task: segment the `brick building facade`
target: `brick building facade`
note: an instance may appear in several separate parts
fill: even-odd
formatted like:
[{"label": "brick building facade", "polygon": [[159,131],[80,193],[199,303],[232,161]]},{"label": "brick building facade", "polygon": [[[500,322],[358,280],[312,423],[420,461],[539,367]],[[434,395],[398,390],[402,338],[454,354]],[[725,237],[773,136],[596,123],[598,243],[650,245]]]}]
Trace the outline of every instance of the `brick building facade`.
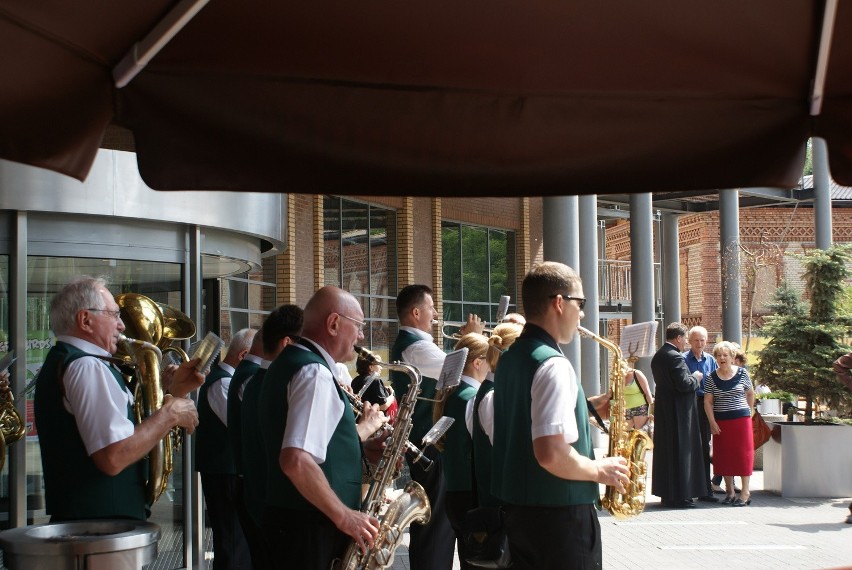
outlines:
[{"label": "brick building facade", "polygon": [[[739,215],[741,248],[739,252],[725,252],[725,256],[739,253],[741,268],[741,287],[744,335],[748,334],[750,320],[752,329],[758,328],[768,311],[767,306],[783,279],[799,291],[803,287],[801,276],[803,269],[800,261],[788,254],[802,253],[815,247],[813,210],[809,207],[769,207],[741,209]],[[723,256],[720,250],[719,212],[683,215],[679,220],[680,279],[681,321],[688,326],[701,325],[708,329],[710,341],[722,336],[722,300],[721,271]],[[607,227],[606,258],[626,261],[630,259],[630,223],[620,219]],[[837,243],[852,242],[852,217],[845,208],[835,208],[832,213],[833,240]]]}]

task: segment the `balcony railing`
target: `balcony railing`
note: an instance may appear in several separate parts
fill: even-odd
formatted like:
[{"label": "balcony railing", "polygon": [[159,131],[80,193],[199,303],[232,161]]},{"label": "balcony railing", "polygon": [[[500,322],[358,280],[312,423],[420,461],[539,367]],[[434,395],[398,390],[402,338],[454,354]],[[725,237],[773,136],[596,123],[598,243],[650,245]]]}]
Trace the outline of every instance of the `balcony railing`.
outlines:
[{"label": "balcony railing", "polygon": [[[598,276],[599,296],[599,305],[613,307],[620,306],[628,306],[632,304],[631,262],[616,260],[599,260]],[[661,303],[661,267],[659,263],[654,263],[654,281],[655,297],[658,307]]]}]

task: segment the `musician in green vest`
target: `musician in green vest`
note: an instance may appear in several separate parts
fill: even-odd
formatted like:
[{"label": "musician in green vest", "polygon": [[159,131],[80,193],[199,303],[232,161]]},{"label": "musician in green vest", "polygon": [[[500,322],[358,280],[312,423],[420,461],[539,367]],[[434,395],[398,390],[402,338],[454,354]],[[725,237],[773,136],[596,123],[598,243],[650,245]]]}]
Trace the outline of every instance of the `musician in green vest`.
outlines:
[{"label": "musician in green vest", "polygon": [[623,494],[630,475],[623,457],[594,459],[584,392],[570,363],[558,346],[571,342],[576,334],[585,301],[581,280],[569,266],[554,262],[545,262],[532,268],[523,281],[522,298],[527,322],[521,335],[501,357],[494,381],[494,431],[492,469],[492,493],[506,505],[506,527],[514,568],[531,570],[602,568],[601,532],[596,510],[599,501],[598,484],[613,485]]},{"label": "musician in green vest", "polygon": [[193,432],[199,421],[194,402],[184,397],[203,383],[203,376],[194,370],[195,360],[183,364],[175,372],[161,408],[136,425],[132,409],[133,397],[113,357],[121,334],[125,329],[118,306],[103,279],[84,276],[75,279],[60,290],[52,300],[50,308],[51,327],[58,340],[49,352],[36,381],[34,407],[43,467],[47,512],[53,521],[102,518],[146,519],[149,514],[145,493],[147,473],[145,455],[176,425]]},{"label": "musician in green vest", "polygon": [[252,565],[249,547],[238,515],[237,474],[233,452],[229,443],[229,429],[227,412],[229,387],[236,368],[248,351],[256,333],[255,329],[245,328],[236,332],[231,339],[224,358],[211,368],[199,393],[198,402],[199,424],[196,434],[195,447],[195,468],[200,474],[208,520],[213,539],[213,570],[226,570],[232,568],[248,568]]},{"label": "musician in green vest", "polygon": [[444,474],[446,488],[445,506],[449,520],[456,536],[458,556],[461,570],[475,568],[468,564],[465,543],[465,517],[468,511],[477,507],[478,503],[474,480],[472,428],[474,399],[481,384],[485,379],[490,370],[486,360],[488,340],[484,335],[477,333],[467,333],[453,347],[457,350],[464,348],[468,350],[466,359],[459,384],[444,396],[444,400],[435,404],[433,420],[447,415],[455,420],[443,440]]},{"label": "musician in green vest", "polygon": [[240,437],[238,454],[243,483],[242,506],[245,513],[242,520],[251,551],[253,567],[258,569],[271,568],[277,549],[268,544],[262,528],[263,511],[265,506],[267,462],[258,410],[260,406],[262,384],[271,363],[285,347],[299,340],[303,324],[303,310],[296,305],[285,304],[272,311],[265,320],[257,337],[262,337],[262,358],[259,366],[253,375],[245,379],[241,390],[233,394],[239,409],[237,425]]},{"label": "musician in green vest", "polygon": [[354,359],[354,346],[363,339],[364,315],[356,297],[341,289],[327,285],[316,292],[304,309],[303,337],[298,343],[287,346],[269,367],[262,384],[258,411],[263,432],[267,463],[266,502],[262,523],[269,543],[280,553],[273,561],[274,567],[327,570],[332,560],[342,556],[350,540],[355,540],[363,550],[372,544],[378,533],[378,519],[361,512],[361,443],[380,428],[386,418],[376,405],[365,405],[361,422],[356,424],[353,410],[335,375],[337,363]]},{"label": "musician in green vest", "polygon": [[[398,293],[396,301],[397,314],[400,322],[399,333],[390,351],[390,362],[400,361],[416,367],[422,375],[421,396],[427,398],[435,398],[436,383],[442,369],[446,355],[435,343],[432,334],[432,327],[437,317],[430,286],[414,283],[405,287]],[[445,488],[441,455],[431,446],[424,452],[432,461],[432,467],[427,471],[418,463],[413,463],[406,458],[412,479],[419,483],[427,493],[432,509],[430,521],[424,525],[411,525],[410,532],[409,561],[412,570],[445,570],[453,566],[455,535],[445,511]],[[413,427],[409,438],[415,445],[419,444],[432,425],[432,407],[424,401],[415,405],[413,413]],[[395,394],[401,399],[407,391],[410,380],[406,374],[394,371],[389,374]],[[467,324],[461,329],[461,333],[482,332],[483,326],[480,317],[469,315]]]}]

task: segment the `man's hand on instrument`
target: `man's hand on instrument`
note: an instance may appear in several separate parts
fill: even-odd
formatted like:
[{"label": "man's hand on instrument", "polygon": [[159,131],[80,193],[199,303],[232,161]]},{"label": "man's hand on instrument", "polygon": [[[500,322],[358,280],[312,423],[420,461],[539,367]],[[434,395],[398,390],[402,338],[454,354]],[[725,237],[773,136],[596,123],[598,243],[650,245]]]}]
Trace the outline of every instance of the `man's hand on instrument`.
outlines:
[{"label": "man's hand on instrument", "polygon": [[343,518],[336,526],[342,532],[351,537],[358,543],[362,553],[366,554],[368,550],[372,547],[379,531],[379,521],[375,518],[359,511],[348,509]]},{"label": "man's hand on instrument", "polygon": [[190,435],[200,422],[195,404],[191,399],[180,397],[180,398],[169,395],[164,396],[162,410],[171,416],[172,420],[170,424],[185,428]]},{"label": "man's hand on instrument", "polygon": [[378,404],[371,404],[364,401],[364,407],[363,416],[356,426],[361,442],[366,441],[375,433],[387,422],[387,418],[380,408]]},{"label": "man's hand on instrument", "polygon": [[474,314],[470,313],[465,324],[460,328],[459,333],[462,335],[470,333],[483,333],[485,328],[485,324],[480,317]]},{"label": "man's hand on instrument", "polygon": [[626,493],[630,478],[629,469],[626,458],[619,456],[603,458],[595,461],[598,467],[598,476],[596,482],[615,487],[619,493]]},{"label": "man's hand on instrument", "polygon": [[164,390],[177,398],[184,398],[186,395],[200,387],[204,382],[204,375],[197,371],[196,367],[201,360],[196,358],[184,363],[179,366],[170,365],[162,374]]}]

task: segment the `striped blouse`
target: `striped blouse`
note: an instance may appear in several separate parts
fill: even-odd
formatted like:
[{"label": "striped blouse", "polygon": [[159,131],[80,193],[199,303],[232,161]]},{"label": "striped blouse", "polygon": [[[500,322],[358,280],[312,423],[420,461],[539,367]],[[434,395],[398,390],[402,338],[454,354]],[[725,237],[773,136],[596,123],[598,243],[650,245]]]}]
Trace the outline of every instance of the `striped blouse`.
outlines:
[{"label": "striped blouse", "polygon": [[712,394],[714,399],[713,408],[714,416],[716,420],[732,419],[751,416],[751,412],[745,393],[752,388],[752,382],[748,373],[744,368],[739,366],[733,377],[728,380],[719,379],[718,371],[712,372],[705,380],[705,393]]}]

